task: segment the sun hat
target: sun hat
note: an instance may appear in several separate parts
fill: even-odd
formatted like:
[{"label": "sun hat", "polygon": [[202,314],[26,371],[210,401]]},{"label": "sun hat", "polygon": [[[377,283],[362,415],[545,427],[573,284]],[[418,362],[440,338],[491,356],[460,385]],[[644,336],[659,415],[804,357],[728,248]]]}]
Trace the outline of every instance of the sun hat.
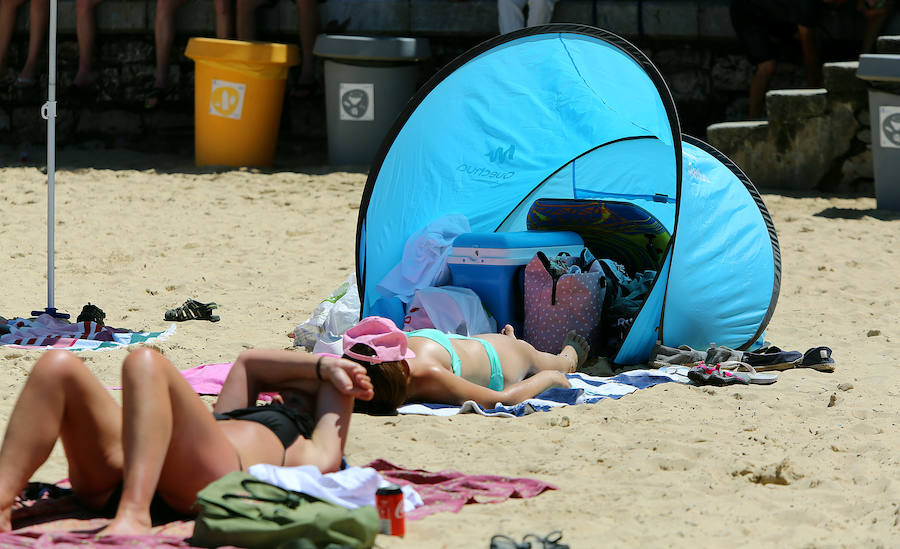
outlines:
[{"label": "sun hat", "polygon": [[[415,357],[414,352],[409,349],[406,333],[402,331],[389,319],[376,316],[372,316],[363,319],[355,326],[346,331],[343,337],[343,351],[345,355],[371,363],[391,362]],[[362,344],[372,349],[376,355],[372,356],[355,352],[350,349],[357,344]]]}]

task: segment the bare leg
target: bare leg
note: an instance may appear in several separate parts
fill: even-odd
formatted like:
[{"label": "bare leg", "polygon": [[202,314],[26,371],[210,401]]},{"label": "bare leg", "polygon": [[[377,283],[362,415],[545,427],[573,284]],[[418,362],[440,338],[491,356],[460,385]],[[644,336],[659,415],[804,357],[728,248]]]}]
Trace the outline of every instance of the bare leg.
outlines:
[{"label": "bare leg", "polygon": [[235,26],[234,15],[232,11],[232,0],[215,0],[214,4],[216,12],[216,37],[220,39],[232,39],[235,35]]},{"label": "bare leg", "polygon": [[48,0],[31,0],[30,10],[29,33],[29,42],[28,55],[24,66],[21,72],[20,78],[34,80],[37,76],[37,71],[41,52],[43,51],[44,41],[48,27],[49,15],[49,4]]},{"label": "bare leg", "polygon": [[149,507],[153,496],[157,491],[168,504],[178,511],[189,513],[200,489],[229,472],[240,469],[237,453],[205,405],[196,395],[187,382],[165,357],[150,348],[142,348],[129,354],[123,365],[123,419],[122,440],[124,448],[124,472],[122,496],[114,519],[105,530],[104,534],[125,534],[148,533],[150,525]]},{"label": "bare leg", "polygon": [[187,0],[157,0],[155,23],[156,68],[154,88],[165,89],[169,87],[169,64],[174,38],[174,18],[176,10]]},{"label": "bare leg", "polygon": [[78,357],[66,351],[54,350],[43,354],[33,368],[12,412],[0,452],[0,530],[9,531],[11,509],[14,499],[37,469],[48,457],[57,439],[61,437],[69,464],[70,480],[76,495],[87,505],[98,507],[103,505],[122,479],[121,409]]},{"label": "bare leg", "polygon": [[0,0],[0,76],[2,76],[6,65],[8,50],[15,28],[18,7],[24,3],[24,0]]},{"label": "bare leg", "polygon": [[771,78],[775,71],[776,63],[773,59],[758,64],[750,85],[750,90],[749,97],[750,101],[749,110],[749,118],[756,119],[762,118],[764,111],[764,100]]},{"label": "bare leg", "polygon": [[237,37],[239,40],[250,41],[254,40],[256,36],[256,10],[263,4],[263,0],[237,0],[236,7],[235,24],[237,32]]},{"label": "bare leg", "polygon": [[515,338],[514,334],[483,334],[474,336],[485,340],[494,346],[500,360],[504,374],[504,378],[508,384],[517,382],[532,374],[542,370],[554,370],[565,373],[573,371],[577,365],[577,353],[572,346],[566,345],[559,354],[555,354],[539,351],[526,341]]},{"label": "bare leg", "polygon": [[96,80],[96,76],[92,70],[92,63],[94,44],[96,37],[96,28],[95,7],[103,0],[76,0],[76,29],[79,54],[79,66],[73,82],[76,86],[84,87],[91,86]]},{"label": "bare leg", "polygon": [[302,59],[301,64],[301,74],[299,80],[300,85],[311,85],[315,80],[314,59],[313,52],[314,44],[318,30],[318,0],[297,0],[298,18]]}]

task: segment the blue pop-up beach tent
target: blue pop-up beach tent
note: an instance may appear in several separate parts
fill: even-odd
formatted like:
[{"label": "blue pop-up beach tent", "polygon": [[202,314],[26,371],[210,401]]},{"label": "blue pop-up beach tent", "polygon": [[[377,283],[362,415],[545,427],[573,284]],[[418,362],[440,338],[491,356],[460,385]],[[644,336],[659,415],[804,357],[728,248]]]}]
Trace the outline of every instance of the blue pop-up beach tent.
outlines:
[{"label": "blue pop-up beach tent", "polygon": [[362,316],[387,313],[376,285],[401,259],[407,238],[435,219],[450,213],[467,216],[473,232],[525,231],[528,211],[537,198],[616,200],[637,205],[654,215],[672,235],[653,286],[620,348],[611,359],[620,364],[645,363],[655,341],[704,349],[711,342],[745,350],[759,341],[774,310],[780,282],[780,255],[772,221],[755,187],[731,161],[701,141],[682,136],[673,99],[660,73],[644,54],[621,37],[593,27],[559,24],[525,29],[486,41],[448,64],[419,90],[398,118],[372,165],[360,205],[357,240],[357,271]]}]

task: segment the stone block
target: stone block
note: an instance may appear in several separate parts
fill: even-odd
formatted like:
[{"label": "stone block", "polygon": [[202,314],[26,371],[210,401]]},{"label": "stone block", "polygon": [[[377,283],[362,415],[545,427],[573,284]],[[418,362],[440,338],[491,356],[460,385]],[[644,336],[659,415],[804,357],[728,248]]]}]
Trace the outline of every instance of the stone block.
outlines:
[{"label": "stone block", "polygon": [[868,149],[845,160],[841,169],[842,179],[841,184],[853,183],[861,179],[874,179],[874,171],[872,151]]},{"label": "stone block", "polygon": [[76,130],[80,133],[89,133],[107,135],[114,138],[125,135],[132,136],[141,134],[141,119],[137,113],[123,110],[109,110],[99,111],[86,109],[81,112]]},{"label": "stone block", "polygon": [[0,131],[4,132],[9,131],[10,127],[10,117],[5,109],[0,109]]},{"label": "stone block", "polygon": [[[132,0],[104,0],[95,9],[97,29],[115,29],[116,33],[131,32],[152,32],[154,25],[154,20],[148,17],[148,5],[156,3],[146,2],[136,2]],[[62,1],[60,5],[67,3]]]},{"label": "stone block", "polygon": [[405,35],[411,32],[409,11],[411,6],[408,2],[397,0],[339,0],[324,3],[319,6],[322,29],[326,32],[338,33],[381,34],[400,34]]},{"label": "stone block", "polygon": [[790,125],[811,118],[821,116],[825,113],[827,105],[827,90],[821,88],[813,89],[771,90],[767,92],[765,100],[767,117],[772,125]]},{"label": "stone block", "polygon": [[[46,139],[47,127],[47,123],[41,116],[38,110],[30,106],[25,107],[17,107],[12,109],[11,118],[11,126],[16,129],[16,137],[18,141],[38,142]],[[56,121],[59,122],[59,116]]]},{"label": "stone block", "polygon": [[697,69],[683,70],[673,73],[668,73],[664,75],[666,81],[670,91],[676,103],[689,102],[699,102],[708,96],[710,84],[709,79],[708,72]]},{"label": "stone block", "polygon": [[894,35],[892,36],[879,36],[876,42],[876,52],[880,54],[900,54],[900,35]]},{"label": "stone block", "polygon": [[[496,1],[486,0],[468,0],[463,4],[457,2],[441,0],[419,0],[409,2],[408,11],[409,30],[414,34],[422,33],[428,35],[483,35],[492,36],[498,33],[498,19]],[[459,8],[465,5],[465,9]]]},{"label": "stone block", "polygon": [[867,103],[867,94],[865,82],[857,78],[858,61],[826,63],[823,67],[824,86],[828,91],[828,101],[834,101],[851,102],[855,109],[863,108]]},{"label": "stone block", "polygon": [[286,2],[279,1],[272,6],[264,6],[256,11],[258,27],[266,30],[266,35],[271,39],[275,41],[294,43],[299,43],[299,27],[296,3],[292,1]]},{"label": "stone block", "polygon": [[716,39],[737,40],[733,27],[730,22],[729,0],[707,0],[698,4],[698,37],[708,39]]},{"label": "stone block", "polygon": [[710,81],[712,89],[726,91],[747,93],[748,88],[754,69],[745,56],[739,55],[727,55],[713,59],[710,74]]},{"label": "stone block", "polygon": [[[590,0],[565,0],[555,4],[553,22],[564,23],[574,23],[595,26],[624,37],[632,37],[638,35],[638,18],[637,3],[632,1],[612,0],[597,2]],[[596,21],[594,10],[596,4]]]},{"label": "stone block", "polygon": [[788,125],[774,125],[763,122],[748,122],[713,124],[707,130],[708,141],[739,165],[758,187],[800,190],[809,190],[833,184],[829,179],[833,173],[840,173],[840,166],[834,166],[851,148],[858,126],[853,111],[847,106],[825,114],[799,119]]},{"label": "stone block", "polygon": [[861,142],[867,145],[871,145],[872,141],[871,140],[871,129],[867,124],[867,127],[860,129],[856,134],[856,139]]},{"label": "stone block", "polygon": [[[215,9],[213,4],[205,0],[189,0],[177,10],[175,19],[176,33],[180,35],[215,37]],[[155,21],[156,2],[149,2],[148,17],[150,21]]]},{"label": "stone block", "polygon": [[643,11],[642,15],[643,29],[644,34],[663,39],[695,39],[699,36],[698,19],[698,0],[649,0],[642,3]]}]

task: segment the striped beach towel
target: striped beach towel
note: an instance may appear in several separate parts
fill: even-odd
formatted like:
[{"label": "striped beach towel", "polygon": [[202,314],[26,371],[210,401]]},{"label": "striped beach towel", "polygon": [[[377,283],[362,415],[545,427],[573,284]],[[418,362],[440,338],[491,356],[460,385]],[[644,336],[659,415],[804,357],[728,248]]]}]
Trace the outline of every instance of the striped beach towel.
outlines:
[{"label": "striped beach towel", "polygon": [[16,318],[8,320],[11,333],[0,335],[0,344],[20,349],[47,349],[60,348],[75,351],[99,350],[117,348],[156,339],[165,339],[175,333],[175,324],[171,324],[166,330],[151,332],[134,332],[130,330],[99,325],[95,322],[85,321],[72,323],[64,319],[59,319],[47,314],[43,314],[34,319]]},{"label": "striped beach towel", "polygon": [[572,388],[553,388],[513,406],[506,406],[498,403],[494,408],[485,408],[472,401],[468,401],[459,406],[425,403],[406,404],[398,409],[399,414],[410,414],[448,416],[464,413],[474,413],[486,416],[505,417],[520,417],[539,411],[547,411],[558,406],[595,403],[603,399],[617,399],[641,389],[650,387],[663,383],[676,382],[689,383],[686,377],[660,370],[634,370],[621,373],[612,377],[594,377],[582,373],[566,374]]}]

